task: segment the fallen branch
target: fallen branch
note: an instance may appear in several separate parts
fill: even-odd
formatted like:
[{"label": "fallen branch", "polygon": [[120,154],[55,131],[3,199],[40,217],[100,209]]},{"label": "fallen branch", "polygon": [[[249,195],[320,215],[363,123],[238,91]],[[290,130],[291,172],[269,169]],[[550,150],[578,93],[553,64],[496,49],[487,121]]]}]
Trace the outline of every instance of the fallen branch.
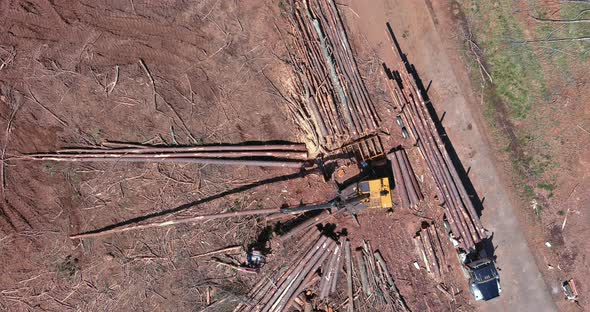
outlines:
[{"label": "fallen branch", "polygon": [[42,104],[35,96],[30,89],[30,88],[31,87],[27,86],[28,91],[30,95],[29,99],[31,99],[44,110],[48,113],[61,124],[65,127],[69,126],[68,125],[67,122],[66,122]]},{"label": "fallen branch", "polygon": [[224,248],[217,250],[208,252],[192,256],[189,257],[192,258],[196,258],[208,256],[221,253],[226,253],[234,251],[243,249],[243,247],[241,246],[231,246],[229,247]]},{"label": "fallen branch", "polygon": [[5,131],[5,135],[2,149],[0,157],[0,183],[2,194],[2,199],[4,203],[5,197],[5,188],[6,184],[5,167],[5,157],[11,131],[12,131],[12,124],[17,112],[20,108],[21,104],[19,103],[12,111],[8,120],[7,126]]},{"label": "fallen branch", "polygon": [[579,37],[575,38],[565,38],[545,39],[538,39],[523,41],[519,43],[535,43],[554,42],[567,42],[582,41],[586,41],[590,40],[590,37]]},{"label": "fallen branch", "polygon": [[585,23],[590,22],[590,19],[578,19],[566,20],[546,19],[539,18],[531,15],[529,16],[538,22],[543,23],[558,23],[562,24],[581,23]]}]

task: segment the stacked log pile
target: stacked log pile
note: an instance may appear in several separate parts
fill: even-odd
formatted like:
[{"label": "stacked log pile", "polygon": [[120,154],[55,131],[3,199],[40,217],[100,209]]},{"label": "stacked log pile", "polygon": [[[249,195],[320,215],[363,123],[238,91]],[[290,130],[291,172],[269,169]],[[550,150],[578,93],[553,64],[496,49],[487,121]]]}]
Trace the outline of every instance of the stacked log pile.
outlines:
[{"label": "stacked log pile", "polygon": [[387,157],[390,161],[394,177],[395,187],[397,188],[397,192],[400,198],[402,208],[407,208],[416,206],[424,197],[421,191],[414,172],[411,166],[407,155],[404,149],[398,149],[388,154]]},{"label": "stacked log pile", "polygon": [[19,159],[58,161],[83,162],[94,162],[98,161],[109,162],[145,162],[168,163],[189,163],[231,165],[264,166],[299,168],[303,167],[308,156],[306,146],[302,144],[249,145],[208,145],[177,147],[164,147],[125,143],[125,144],[107,142],[98,147],[62,149],[52,153],[40,153],[24,155]]},{"label": "stacked log pile", "polygon": [[287,311],[291,309],[302,310],[304,305],[311,305],[310,301],[306,299],[306,293],[315,293],[313,301],[317,305],[329,303],[334,299],[334,295],[340,288],[338,280],[346,280],[346,300],[340,306],[347,305],[349,311],[353,311],[360,299],[353,294],[360,293],[364,295],[362,302],[376,306],[386,306],[392,311],[409,311],[395,284],[394,280],[387,268],[386,262],[379,251],[374,251],[369,242],[363,242],[362,246],[353,251],[351,247],[351,242],[341,235],[337,241],[323,234],[314,227],[303,234],[298,240],[296,250],[300,251],[298,257],[288,265],[282,267],[270,277],[261,278],[248,294],[246,299],[235,308],[233,312],[244,311]]},{"label": "stacked log pile", "polygon": [[414,238],[414,242],[416,247],[416,250],[425,268],[434,278],[437,282],[442,282],[443,275],[449,271],[446,257],[442,243],[437,230],[434,224],[423,223],[421,229]]},{"label": "stacked log pile", "polygon": [[[292,25],[292,41],[289,49],[290,59],[295,77],[291,97],[294,101],[289,101],[288,106],[295,119],[300,126],[322,151],[327,152],[339,149],[346,145],[376,133],[379,123],[373,102],[361,77],[339,12],[333,0],[295,0],[293,4],[290,20]],[[382,144],[378,141],[362,145],[369,150],[367,154],[382,154]]]},{"label": "stacked log pile", "polygon": [[340,256],[340,245],[332,239],[326,236],[322,235],[316,230],[314,235],[308,236],[302,245],[310,245],[306,242],[312,242],[311,247],[307,246],[306,251],[303,255],[284,270],[277,272],[271,281],[262,279],[252,290],[248,295],[252,302],[239,304],[234,311],[262,311],[266,312],[287,310],[294,304],[295,300],[304,290],[312,285],[317,283],[317,272],[320,267],[325,266],[320,285],[329,291],[333,282],[332,278],[323,278],[330,272],[334,273],[335,263]]},{"label": "stacked log pile", "polygon": [[486,238],[485,231],[480,221],[474,206],[453,162],[450,157],[443,140],[434,122],[424,97],[425,91],[418,88],[418,81],[416,72],[401,51],[393,33],[389,27],[389,33],[394,49],[400,58],[397,72],[392,72],[384,65],[384,71],[391,95],[398,108],[404,122],[415,140],[417,146],[437,186],[439,200],[445,209],[445,214],[449,222],[453,236],[460,242],[460,247],[466,250],[473,249],[477,243]]}]

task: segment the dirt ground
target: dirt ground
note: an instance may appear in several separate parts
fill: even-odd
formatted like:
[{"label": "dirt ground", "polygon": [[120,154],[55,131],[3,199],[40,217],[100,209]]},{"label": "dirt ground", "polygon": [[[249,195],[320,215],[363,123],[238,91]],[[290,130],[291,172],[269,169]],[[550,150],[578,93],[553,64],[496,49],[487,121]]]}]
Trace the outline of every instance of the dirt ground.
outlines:
[{"label": "dirt ground", "polygon": [[[538,23],[530,16],[548,16],[553,19],[570,19],[586,8],[583,4],[578,7],[556,1],[458,1],[449,3],[435,0],[421,2],[391,1],[386,15],[396,15],[396,9],[415,13],[401,15],[394,22],[405,35],[401,40],[427,79],[432,79],[432,97],[447,101],[439,101],[439,114],[446,113],[444,124],[465,166],[472,169],[471,177],[480,197],[484,198],[483,222],[492,228],[501,228],[510,222],[521,228],[534,260],[532,266],[541,273],[547,288],[545,297],[550,296],[557,307],[514,295],[519,292],[506,289],[500,301],[507,297],[514,296],[512,305],[498,304],[495,310],[502,311],[521,301],[530,310],[534,301],[540,310],[580,311],[587,308],[588,289],[584,276],[588,275],[587,251],[588,247],[587,218],[588,194],[582,191],[589,184],[586,146],[589,142],[588,127],[589,111],[584,99],[588,98],[588,71],[587,44],[531,45],[530,58],[537,60],[540,65],[534,77],[522,75],[521,79],[534,79],[528,85],[546,85],[542,95],[530,94],[532,105],[526,118],[512,118],[513,103],[503,101],[499,89],[504,77],[479,54],[494,79],[494,85],[487,82],[483,98],[481,92],[481,76],[476,57],[465,42],[465,24],[478,25],[473,30],[475,40],[484,38],[508,16],[513,16],[522,31],[524,40],[582,36],[589,31],[581,26],[578,32],[559,24],[549,25]],[[502,233],[495,233],[499,250],[498,261],[504,281],[512,275],[505,260],[513,259],[516,250],[522,250],[521,245],[513,235],[502,238]],[[570,278],[575,278],[581,298],[577,304],[564,300],[561,283]],[[506,188],[507,204],[514,207],[512,219],[496,212],[494,195],[501,193],[501,188]],[[452,74],[444,66],[423,66],[434,63],[432,54],[440,49],[452,66]],[[430,33],[434,27],[442,48],[432,48],[432,43],[424,43],[424,33]],[[526,293],[539,277],[534,273],[530,279],[513,281]],[[464,97],[471,113],[457,112],[466,107],[451,105],[460,97]],[[470,144],[474,128],[483,133],[483,142]],[[519,47],[505,43],[499,47],[517,54]],[[479,45],[483,52],[499,48],[485,45],[488,41],[480,40]],[[491,148],[492,162],[482,161],[482,155]],[[477,20],[477,16],[495,15],[502,9],[506,10],[495,18]],[[485,310],[494,310],[495,303],[480,306]],[[530,66],[522,61],[513,66]],[[489,105],[494,107],[494,115],[490,114]],[[521,267],[522,271],[530,271],[530,267]],[[518,84],[513,84],[510,88],[519,89]],[[363,20],[360,5],[357,11]],[[500,39],[510,38],[510,33]],[[484,12],[476,16],[473,12]]]},{"label": "dirt ground", "polygon": [[[23,153],[50,151],[67,146],[92,146],[106,140],[172,145],[283,141],[298,142],[302,140],[279,95],[281,84],[290,74],[283,43],[275,27],[286,29],[284,1],[203,1],[191,4],[180,1],[155,2],[134,0],[129,2],[7,1],[0,2],[0,121],[3,167],[0,224],[0,311],[112,311],[116,310],[201,311],[212,301],[225,301],[209,310],[230,311],[255,282],[255,277],[191,256],[231,245],[248,246],[265,238],[269,225],[257,218],[239,218],[82,240],[70,240],[67,236],[153,213],[161,213],[160,220],[210,213],[325,202],[335,196],[337,190],[315,170],[274,169],[251,167],[226,168],[208,165],[109,164],[91,163],[83,165],[13,161],[10,157]],[[583,151],[590,138],[577,128],[590,129],[583,121],[588,109],[574,121],[579,125],[565,137],[569,145],[579,147],[561,155],[564,165],[543,224],[532,221],[526,205],[518,220],[526,225],[526,238],[560,309],[576,311],[562,299],[559,284],[564,278],[587,275],[585,228],[589,221],[584,215],[590,161]],[[406,21],[409,15],[395,8],[411,9],[422,15],[398,33],[406,52],[418,60],[432,58],[431,52],[416,43],[422,31],[434,24],[443,35],[445,49],[461,47],[452,33],[458,27],[450,4],[426,1],[381,2],[363,10],[358,3],[339,3],[362,74],[383,121],[385,150],[404,142],[393,121],[392,111],[380,70],[384,55],[391,47],[371,44],[377,41],[386,42],[385,26],[365,17],[366,13],[385,15],[392,21]],[[453,301],[435,290],[432,278],[422,270],[416,270],[411,263],[417,259],[411,239],[430,206],[420,211],[371,212],[359,216],[360,229],[347,217],[338,218],[338,226],[348,228],[354,244],[367,240],[382,252],[405,300],[413,311],[470,311],[475,309],[456,261],[444,281],[457,294]],[[562,126],[580,109],[584,73],[577,73],[581,78],[564,91],[567,96],[557,117]],[[457,79],[462,90],[476,90],[467,72],[468,67],[457,51],[451,63],[464,71]],[[265,274],[289,261],[292,251],[288,246],[271,255]],[[454,98],[444,82],[435,81],[432,92],[435,99]],[[476,107],[479,99],[475,91],[469,91],[469,102]],[[472,122],[485,132],[485,121],[480,117]],[[462,146],[462,136],[453,136],[455,146]],[[565,216],[570,216],[564,231],[559,230]],[[467,157],[478,150],[462,151],[458,154]],[[412,163],[420,163],[417,154],[410,153]],[[420,72],[441,71],[437,68],[419,68]],[[588,297],[588,287],[581,283],[581,291]],[[550,250],[543,246],[547,240],[553,244]],[[523,205],[515,194],[511,200]],[[344,299],[336,295],[335,306]]]},{"label": "dirt ground", "polygon": [[[560,311],[578,311],[587,309],[589,290],[584,277],[588,275],[588,223],[587,208],[590,202],[587,192],[581,191],[590,185],[587,150],[580,147],[589,145],[590,136],[587,130],[590,112],[584,99],[588,98],[588,72],[590,68],[587,57],[588,45],[566,43],[558,45],[540,44],[530,46],[530,56],[538,63],[537,80],[531,84],[544,85],[542,96],[531,92],[532,104],[525,118],[514,118],[511,114],[511,103],[493,101],[498,109],[495,115],[481,123],[487,133],[496,156],[498,167],[505,185],[509,185],[519,223],[523,226],[526,239],[554,302]],[[517,1],[508,4],[507,9],[515,13],[514,18],[522,30],[525,40],[582,36],[588,33],[588,29],[571,27],[555,24],[545,24],[535,21],[532,17],[546,15],[553,19],[568,19],[584,8],[558,1]],[[458,1],[448,9],[459,30],[468,20],[472,25],[478,25],[468,17],[476,3]],[[571,278],[575,280],[580,296],[578,304],[564,300],[561,283]],[[463,61],[473,64],[473,59],[463,53]],[[486,116],[486,105],[478,106],[482,116]],[[472,89],[476,91],[480,83],[472,81]],[[475,98],[481,97],[480,92],[474,92]],[[518,47],[508,47],[518,53]],[[487,88],[498,88],[498,83]],[[472,66],[467,66],[473,71],[478,70]],[[483,38],[486,34],[480,33],[478,37]]]},{"label": "dirt ground", "polygon": [[[207,1],[196,4],[140,2],[89,3],[2,1],[0,26],[3,64],[0,77],[3,148],[6,158],[19,153],[53,150],[64,146],[95,145],[105,139],[156,144],[237,143],[247,141],[298,141],[296,129],[283,113],[277,96],[265,75],[273,79],[285,68],[274,54],[279,39],[271,26],[280,13],[276,4],[253,1],[236,6],[234,2]],[[151,213],[178,207],[171,217],[220,211],[299,204],[301,198],[308,202],[322,201],[324,184],[318,174],[310,174],[306,178],[281,182],[281,176],[302,176],[297,171],[241,167],[228,169],[212,166],[190,165],[167,166],[163,165],[22,163],[7,161],[5,165],[1,227],[2,286],[1,309],[12,311],[42,310],[51,311],[78,310],[194,310],[204,304],[204,288],[220,284],[232,291],[243,286],[232,271],[192,260],[189,256],[231,243],[247,245],[256,240],[262,226],[254,219],[234,219],[198,227],[181,227],[87,241],[71,241],[68,235]],[[217,199],[210,196],[241,187],[250,191]],[[279,182],[254,188],[250,184],[271,178]]]},{"label": "dirt ground", "polygon": [[[208,213],[323,202],[335,196],[335,187],[325,183],[317,170],[298,171],[248,167],[227,168],[198,165],[114,164],[93,163],[78,165],[44,162],[24,162],[10,158],[21,153],[50,151],[67,146],[92,146],[107,140],[173,145],[282,141],[299,142],[298,132],[283,108],[276,84],[290,75],[284,56],[284,46],[273,26],[282,27],[283,4],[269,1],[228,2],[219,1],[155,3],[138,1],[105,3],[4,1],[1,5],[0,38],[0,92],[2,127],[3,180],[0,248],[2,257],[0,307],[6,311],[133,310],[190,311],[206,308],[209,300],[227,300],[215,310],[230,309],[254,282],[254,278],[191,256],[229,245],[249,246],[266,234],[266,225],[255,218],[242,218],[131,233],[90,240],[70,240],[67,236],[153,213],[162,213],[161,220]],[[373,247],[382,251],[411,309],[445,311],[450,303],[446,297],[433,291],[433,281],[423,272],[407,267],[416,256],[410,244],[414,229],[405,225],[416,216],[400,214],[389,221],[381,216],[361,216],[361,224],[382,223],[377,229],[366,226],[357,237],[374,241]],[[380,64],[370,50],[363,50],[363,36],[352,32],[352,41],[362,58],[361,69],[368,80],[380,78]],[[379,99],[378,108],[381,113],[390,113],[379,85],[370,83],[369,88]],[[463,288],[452,305],[469,311],[467,292]],[[458,290],[465,287],[461,276],[451,275],[448,284]],[[392,133],[389,140],[394,143],[402,137]],[[282,258],[278,255],[275,265],[290,257],[288,253]]]}]

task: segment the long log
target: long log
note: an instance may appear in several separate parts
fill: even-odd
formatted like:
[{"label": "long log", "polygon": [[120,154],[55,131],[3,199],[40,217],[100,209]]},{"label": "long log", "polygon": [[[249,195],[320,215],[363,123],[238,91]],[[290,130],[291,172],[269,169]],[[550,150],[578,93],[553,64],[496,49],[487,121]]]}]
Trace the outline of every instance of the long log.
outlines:
[{"label": "long log", "polygon": [[359,269],[359,272],[361,283],[362,288],[365,295],[369,296],[372,294],[372,290],[370,288],[369,282],[367,274],[367,270],[365,262],[363,256],[362,251],[358,251],[354,254],[357,260],[357,265]]},{"label": "long log", "polygon": [[384,260],[380,252],[376,250],[373,254],[377,262],[380,266],[386,278],[386,280],[390,288],[394,286],[394,281],[392,277],[387,268],[386,262]]},{"label": "long log", "polygon": [[406,164],[403,160],[402,157],[398,151],[393,153],[396,155],[395,159],[399,165],[401,175],[404,186],[408,194],[409,202],[410,206],[415,206],[418,202],[418,195],[411,182],[410,174],[409,170],[406,166]]},{"label": "long log", "polygon": [[415,247],[417,251],[421,257],[424,264],[426,268],[427,272],[431,273],[430,265],[424,246],[420,235],[417,236],[413,238],[415,246]]},{"label": "long log", "polygon": [[311,274],[307,274],[306,278],[303,281],[300,285],[294,292],[295,295],[291,295],[291,297],[284,306],[286,308],[283,310],[275,310],[278,311],[286,311],[288,310],[291,303],[297,298],[297,294],[299,294],[306,288],[311,284],[315,282],[312,280],[318,276],[312,273],[318,270],[318,269],[326,260],[329,255],[329,252],[325,252],[322,258],[314,264],[314,265],[310,270]]},{"label": "long log", "polygon": [[344,246],[345,254],[345,258],[347,278],[347,293],[348,301],[347,312],[354,312],[353,284],[352,275],[352,259],[351,244],[349,240],[346,240]]},{"label": "long log", "polygon": [[277,289],[267,301],[266,299],[261,303],[265,306],[262,309],[263,312],[267,312],[277,304],[284,295],[287,290],[291,287],[307,264],[312,260],[315,259],[317,260],[317,257],[321,256],[323,250],[328,239],[326,236],[322,236],[318,241],[294,267],[290,269],[289,273],[282,283],[278,287]]},{"label": "long log", "polygon": [[324,299],[329,294],[331,286],[333,275],[334,277],[334,271],[336,268],[336,263],[340,253],[341,249],[339,245],[336,245],[328,263],[325,270],[323,270],[323,274],[322,279],[320,283],[320,299]]},{"label": "long log", "polygon": [[447,264],[447,260],[446,258],[447,256],[440,237],[438,234],[438,230],[435,224],[434,224],[428,229],[431,230],[431,237],[435,237],[434,245],[435,244],[437,249],[440,251],[440,255],[439,259],[444,270],[444,271],[449,272],[449,268]]},{"label": "long log", "polygon": [[188,152],[166,153],[143,153],[139,154],[133,153],[120,153],[116,150],[112,150],[111,153],[66,153],[44,153],[28,154],[24,157],[39,158],[53,157],[66,158],[75,158],[79,157],[88,158],[195,158],[229,158],[252,157],[269,157],[305,160],[307,159],[307,152],[272,151],[248,151],[244,152],[240,151],[230,152]]},{"label": "long log", "polygon": [[386,157],[388,158],[391,164],[392,170],[393,168],[395,187],[397,188],[397,192],[400,197],[401,203],[402,208],[409,208],[409,199],[407,191],[399,165],[395,153],[389,153]]},{"label": "long log", "polygon": [[302,168],[305,164],[305,162],[297,161],[285,161],[263,160],[222,159],[204,158],[140,158],[136,157],[132,158],[90,158],[84,157],[72,158],[59,156],[61,157],[26,158],[19,158],[23,160],[35,160],[54,161],[77,162],[116,162],[165,163],[188,163],[201,164],[224,165],[234,165],[270,167],[297,168]]},{"label": "long log", "polygon": [[325,236],[321,236],[316,242],[306,253],[303,257],[296,261],[290,266],[288,270],[278,282],[275,291],[267,294],[260,300],[259,305],[264,308],[269,302],[274,302],[280,294],[287,286],[290,281],[296,276],[307,261],[309,261],[326,241],[328,238]]},{"label": "long log", "polygon": [[404,164],[404,166],[407,170],[409,179],[411,184],[417,195],[418,199],[418,200],[422,200],[424,198],[419,186],[416,176],[416,175],[412,167],[407,154],[404,149],[400,149],[399,152],[398,152]]},{"label": "long log", "polygon": [[427,229],[422,229],[421,233],[420,231],[420,236],[424,247],[426,251],[430,261],[429,261],[432,265],[432,271],[436,279],[439,280],[441,277],[440,269],[440,265],[437,256],[433,247],[432,244],[429,233]]},{"label": "long log", "polygon": [[261,312],[274,311],[282,311],[282,308],[286,305],[293,295],[296,295],[296,290],[303,284],[303,280],[311,273],[313,273],[312,269],[320,266],[330,254],[330,251],[333,249],[336,242],[329,239],[323,246],[309,262],[305,265],[300,273],[285,290],[279,297],[277,301],[271,306],[270,310],[264,310]]},{"label": "long log", "polygon": [[366,241],[363,241],[364,246],[364,250],[365,262],[367,265],[368,276],[370,277],[369,281],[372,288],[381,296],[383,295],[379,293],[379,288],[378,286],[379,282],[377,274],[377,270],[375,261],[373,255],[372,246],[371,248],[370,242]]},{"label": "long log", "polygon": [[336,260],[335,268],[333,278],[330,286],[330,290],[329,293],[331,294],[335,292],[336,291],[339,273],[342,267],[342,263],[341,263],[343,255],[343,253],[345,245],[345,241],[344,237],[340,237],[339,241],[341,248]]},{"label": "long log", "polygon": [[[271,150],[278,151],[307,151],[305,144],[275,144],[273,145],[205,145],[178,147],[174,147],[140,146],[133,148],[87,149],[74,148],[62,149],[57,152],[71,152],[82,153],[86,152],[95,153],[104,152],[109,153],[115,151],[122,153],[162,153],[185,152],[210,151],[214,152],[223,151],[267,151]],[[119,143],[122,144],[133,144],[131,143]]]}]

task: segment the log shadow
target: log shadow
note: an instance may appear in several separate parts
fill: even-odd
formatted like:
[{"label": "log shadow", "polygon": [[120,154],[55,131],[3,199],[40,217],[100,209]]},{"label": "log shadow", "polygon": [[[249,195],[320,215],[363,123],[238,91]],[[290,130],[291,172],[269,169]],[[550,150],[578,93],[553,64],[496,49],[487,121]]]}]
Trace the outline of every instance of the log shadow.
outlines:
[{"label": "log shadow", "polygon": [[172,208],[133,218],[110,225],[94,230],[81,233],[79,234],[92,234],[114,229],[160,217],[184,211],[198,205],[207,203],[208,202],[234,194],[246,191],[254,188],[260,186],[293,179],[302,178],[310,174],[319,173],[319,168],[312,168],[310,169],[303,169],[298,172],[291,174],[279,176],[263,180],[250,184],[242,186],[229,190],[204,198],[197,200]]},{"label": "log shadow", "polygon": [[[408,57],[402,50],[390,24],[387,22],[386,27],[391,40],[406,69],[415,81],[418,89],[424,100],[428,112],[444,145],[447,152],[452,163],[456,169],[459,177],[476,211],[478,217],[481,218],[484,210],[483,201],[482,201],[469,178],[468,173],[463,165],[444,128],[442,121],[446,113],[439,117],[432,103],[425,86],[417,70],[414,65],[410,63]],[[493,257],[494,251],[494,247],[492,242],[493,234],[482,242],[484,249],[488,252],[488,256]],[[396,80],[401,89],[402,88],[400,76],[397,71],[391,71],[384,63],[383,66],[387,77]]]},{"label": "log shadow", "polygon": [[[441,138],[449,155],[450,159],[457,170],[460,179],[469,195],[479,217],[481,217],[484,208],[481,200],[468,176],[467,172],[455,150],[442,124],[442,117],[439,117],[434,107],[423,83],[414,65],[409,62],[406,54],[404,54],[394,34],[390,24],[387,22],[387,29],[391,37],[395,47],[403,62],[407,70],[415,80],[416,84],[424,99],[428,112],[434,123],[437,131]],[[384,63],[383,65],[386,69],[386,73],[396,80],[398,83],[402,80],[394,78],[399,77],[399,73],[389,70]]]}]

